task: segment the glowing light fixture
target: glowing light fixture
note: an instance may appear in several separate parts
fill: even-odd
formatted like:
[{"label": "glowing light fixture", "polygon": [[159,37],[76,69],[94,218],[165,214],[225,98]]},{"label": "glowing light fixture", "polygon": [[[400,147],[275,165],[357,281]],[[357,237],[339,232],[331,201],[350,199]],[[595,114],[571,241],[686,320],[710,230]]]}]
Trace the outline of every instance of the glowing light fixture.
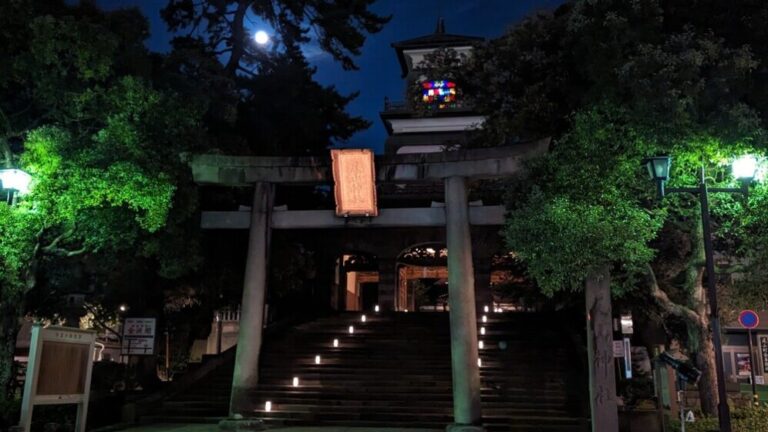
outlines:
[{"label": "glowing light fixture", "polygon": [[265,404],[265,412],[271,412],[272,408],[272,402],[270,401],[266,401]]},{"label": "glowing light fixture", "polygon": [[255,42],[259,45],[266,45],[270,40],[269,34],[262,30],[258,30],[254,35],[254,38]]},{"label": "glowing light fixture", "polygon": [[364,313],[361,317],[361,322],[365,323],[367,319],[366,315]]},{"label": "glowing light fixture", "polygon": [[408,309],[404,309],[404,312],[407,313],[408,311]]},{"label": "glowing light fixture", "polygon": [[336,348],[339,346],[339,340],[337,339],[333,339],[333,347]]},{"label": "glowing light fixture", "polygon": [[482,367],[482,360],[483,359],[479,358],[477,360],[478,367]]},{"label": "glowing light fixture", "polygon": [[480,331],[481,335],[485,335],[486,334],[486,330],[485,327],[481,327]]},{"label": "glowing light fixture", "polygon": [[299,385],[299,378],[297,377],[293,377],[292,384],[293,387],[298,387]]},{"label": "glowing light fixture", "polygon": [[379,305],[375,305],[374,307],[374,311],[377,312],[381,311],[380,310]]},{"label": "glowing light fixture", "polygon": [[427,253],[429,253],[431,255],[435,255],[436,252],[434,248],[429,247],[427,248],[426,249]]},{"label": "glowing light fixture", "polygon": [[486,305],[484,307],[484,312],[487,313],[489,312],[489,307],[490,306]]},{"label": "glowing light fixture", "polygon": [[485,323],[487,322],[487,315],[483,315],[482,318],[482,322]]},{"label": "glowing light fixture", "polygon": [[316,355],[315,358],[315,364],[319,365],[321,362],[321,357],[320,355]]},{"label": "glowing light fixture", "polygon": [[746,181],[751,181],[755,177],[757,170],[757,161],[755,157],[751,155],[744,155],[735,160],[732,165],[732,171],[735,178]]},{"label": "glowing light fixture", "polygon": [[354,334],[354,326],[350,325],[348,329],[349,334]]},{"label": "glowing light fixture", "polygon": [[479,341],[478,344],[479,349],[484,349],[484,343],[483,341]]},{"label": "glowing light fixture", "polygon": [[122,305],[119,305],[119,311],[122,312],[126,312],[128,310],[128,306],[124,304],[120,304]]},{"label": "glowing light fixture", "polygon": [[31,176],[27,173],[19,169],[0,169],[0,188],[16,190],[20,196],[27,194],[30,190]]}]

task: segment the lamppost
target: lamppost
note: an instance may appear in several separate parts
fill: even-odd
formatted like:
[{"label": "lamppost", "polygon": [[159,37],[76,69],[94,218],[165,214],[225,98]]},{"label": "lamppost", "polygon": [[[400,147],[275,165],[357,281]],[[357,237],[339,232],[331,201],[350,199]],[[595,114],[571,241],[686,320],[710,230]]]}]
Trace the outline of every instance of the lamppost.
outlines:
[{"label": "lamppost", "polygon": [[15,204],[18,197],[19,196],[27,194],[30,190],[31,176],[22,170],[10,168],[11,169],[0,169],[0,190],[8,191],[5,198],[8,204],[13,205]]},{"label": "lamppost", "polygon": [[731,432],[732,428],[725,386],[725,379],[721,340],[718,301],[716,287],[708,196],[709,192],[740,193],[746,196],[750,182],[755,176],[757,168],[756,158],[749,156],[744,156],[734,161],[732,167],[734,176],[741,182],[741,188],[708,188],[702,167],[697,187],[671,188],[665,190],[665,184],[669,179],[671,156],[660,156],[647,159],[645,163],[652,180],[656,182],[659,198],[663,198],[668,193],[686,193],[697,195],[700,201],[707,280],[707,296],[710,308],[710,320],[713,336],[719,404],[718,409],[720,432]]}]

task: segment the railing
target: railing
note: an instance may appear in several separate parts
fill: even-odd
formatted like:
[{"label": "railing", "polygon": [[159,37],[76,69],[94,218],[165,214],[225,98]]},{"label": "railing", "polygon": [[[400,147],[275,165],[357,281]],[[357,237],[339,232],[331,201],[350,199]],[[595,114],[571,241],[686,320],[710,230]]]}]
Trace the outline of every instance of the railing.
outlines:
[{"label": "railing", "polygon": [[239,307],[235,309],[226,308],[217,310],[215,313],[215,320],[223,322],[240,322],[240,309]]}]

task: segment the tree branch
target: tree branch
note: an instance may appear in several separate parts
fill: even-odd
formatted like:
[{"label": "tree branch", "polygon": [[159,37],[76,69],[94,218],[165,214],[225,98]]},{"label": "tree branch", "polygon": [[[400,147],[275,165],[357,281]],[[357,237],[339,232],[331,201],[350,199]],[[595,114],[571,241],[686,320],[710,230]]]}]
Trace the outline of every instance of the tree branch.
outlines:
[{"label": "tree branch", "polygon": [[646,282],[653,298],[662,308],[665,315],[673,315],[687,320],[693,322],[699,322],[700,318],[696,312],[685,306],[674,303],[664,291],[660,289],[653,270],[648,263],[646,274]]}]

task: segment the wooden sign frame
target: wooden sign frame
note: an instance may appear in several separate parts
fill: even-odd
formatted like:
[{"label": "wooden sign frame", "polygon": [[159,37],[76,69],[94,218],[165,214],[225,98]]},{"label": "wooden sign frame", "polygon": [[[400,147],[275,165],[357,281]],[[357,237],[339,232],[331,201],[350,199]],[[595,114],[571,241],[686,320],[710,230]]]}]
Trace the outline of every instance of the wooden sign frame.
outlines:
[{"label": "wooden sign frame", "polygon": [[378,216],[374,156],[372,149],[332,149],[331,154],[333,178],[334,182],[334,193],[336,205],[336,215],[343,217],[355,216],[360,217],[371,217]]},{"label": "wooden sign frame", "polygon": [[85,432],[91,381],[94,348],[96,337],[95,331],[63,327],[43,327],[39,324],[33,324],[30,350],[21,409],[20,426],[24,432],[30,431],[34,405],[77,404],[77,417],[75,427],[75,432]]}]

